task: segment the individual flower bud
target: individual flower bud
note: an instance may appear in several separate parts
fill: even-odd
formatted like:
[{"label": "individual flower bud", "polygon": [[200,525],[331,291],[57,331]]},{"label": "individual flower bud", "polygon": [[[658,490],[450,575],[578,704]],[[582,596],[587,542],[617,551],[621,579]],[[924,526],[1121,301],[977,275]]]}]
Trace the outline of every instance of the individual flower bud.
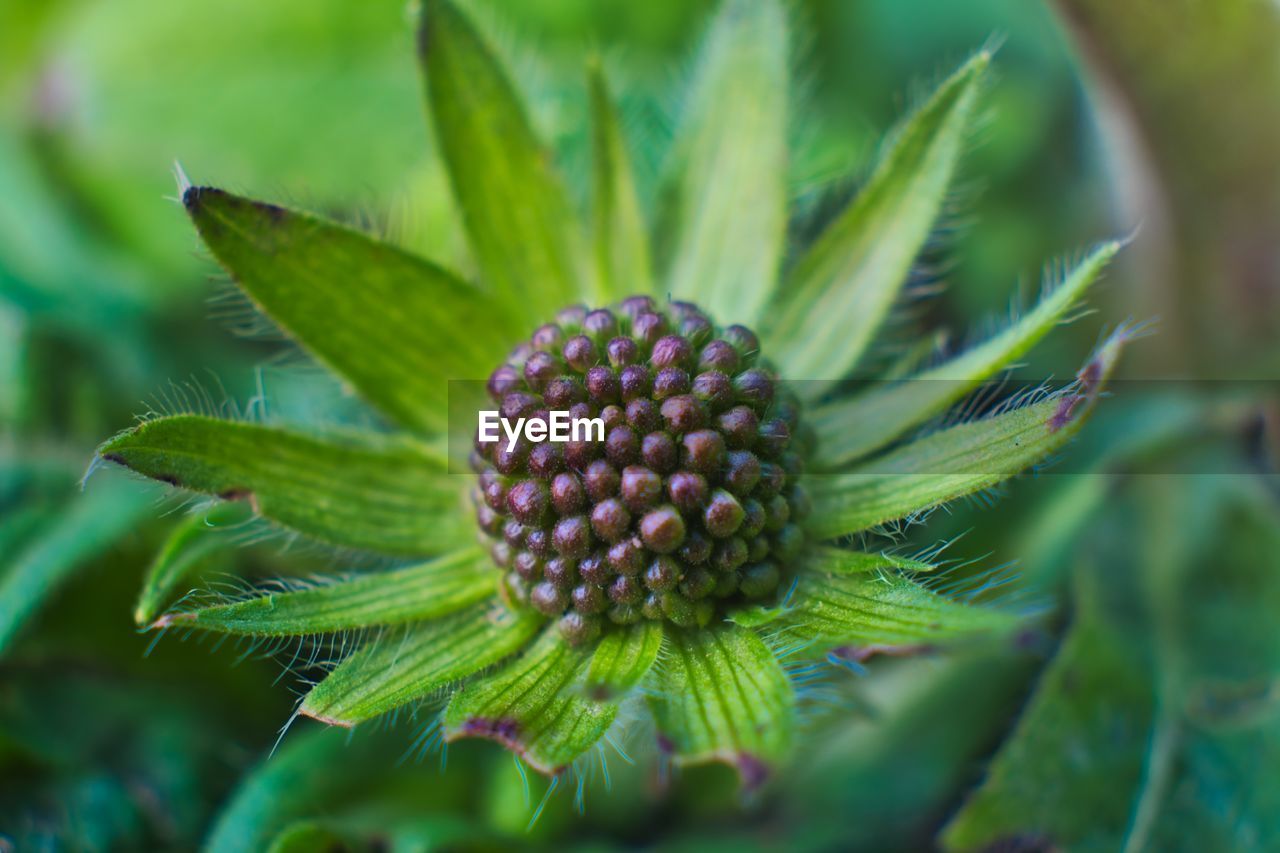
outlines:
[{"label": "individual flower bud", "polygon": [[739,401],[749,406],[759,414],[764,412],[769,406],[772,401],[774,390],[773,381],[765,371],[757,369],[751,369],[738,374],[733,381],[736,394]]},{"label": "individual flower bud", "polygon": [[678,471],[667,480],[667,494],[671,502],[682,511],[692,513],[697,512],[707,500],[709,489],[706,479],[701,475],[687,471]]},{"label": "individual flower bud", "polygon": [[566,594],[575,582],[576,578],[576,562],[567,558],[558,556],[544,561],[543,574],[545,582],[550,583]]},{"label": "individual flower bud", "polygon": [[629,466],[623,470],[621,481],[620,492],[623,503],[633,512],[641,512],[657,503],[662,493],[662,479],[655,471],[639,466]]},{"label": "individual flower bud", "polygon": [[617,320],[613,313],[607,309],[600,309],[589,312],[583,322],[583,330],[585,334],[598,341],[607,341],[618,334],[618,325]]},{"label": "individual flower bud", "polygon": [[638,431],[642,433],[648,433],[660,428],[662,421],[659,407],[650,398],[633,399],[627,403],[626,412],[627,422]]},{"label": "individual flower bud", "polygon": [[588,337],[584,335],[578,335],[567,340],[562,349],[562,356],[564,360],[571,368],[579,373],[584,373],[599,362],[598,352],[594,342]]},{"label": "individual flower bud", "polygon": [[757,535],[753,538],[748,539],[748,552],[747,556],[748,562],[759,562],[765,559],[770,553],[770,546],[767,537]]},{"label": "individual flower bud", "polygon": [[744,450],[732,450],[727,455],[727,463],[723,477],[726,488],[734,494],[743,497],[751,494],[761,478],[761,464],[758,458],[752,452]]},{"label": "individual flower bud", "polygon": [[650,393],[652,380],[650,372],[646,367],[639,365],[628,365],[619,371],[619,381],[621,396],[624,401],[629,401],[646,397]]},{"label": "individual flower bud", "polygon": [[812,511],[812,501],[807,491],[804,487],[797,484],[788,491],[786,496],[791,509],[791,518],[796,521],[802,521],[808,518]]},{"label": "individual flower bud", "polygon": [[738,531],[745,517],[743,507],[733,495],[724,489],[716,489],[711,495],[703,512],[704,527],[713,537],[721,539],[731,536]]},{"label": "individual flower bud", "polygon": [[643,583],[647,589],[657,592],[662,592],[674,588],[680,578],[681,570],[678,562],[670,557],[664,556],[659,556],[651,562],[644,572]]},{"label": "individual flower bud", "polygon": [[608,582],[610,577],[608,564],[603,555],[599,553],[592,553],[578,561],[577,567],[578,575],[586,582],[600,586]]},{"label": "individual flower bud", "polygon": [[664,505],[648,512],[640,519],[639,532],[646,547],[660,554],[668,554],[677,549],[683,543],[686,533],[685,521],[677,509],[670,505]]},{"label": "individual flower bud", "polygon": [[550,534],[547,530],[540,528],[534,528],[527,531],[525,535],[525,547],[534,553],[545,558],[553,551]]},{"label": "individual flower bud", "polygon": [[614,604],[606,613],[608,620],[614,624],[625,626],[641,622],[645,617],[640,607],[633,604]]},{"label": "individual flower bud", "polygon": [[530,387],[539,392],[543,391],[548,383],[560,374],[561,366],[558,359],[549,352],[539,351],[532,354],[524,364],[523,374],[526,381]]},{"label": "individual flower bud", "polygon": [[486,389],[491,398],[496,402],[501,401],[505,396],[518,388],[522,379],[521,373],[515,368],[507,363],[494,370],[490,376],[486,385]]},{"label": "individual flower bud", "polygon": [[688,393],[691,387],[689,375],[683,368],[673,367],[666,367],[658,371],[654,378],[652,393],[655,400],[661,401],[674,396]]},{"label": "individual flower bud", "polygon": [[546,442],[534,445],[530,452],[527,464],[530,473],[539,478],[547,480],[552,478],[565,467],[563,447],[557,443]]},{"label": "individual flower bud", "polygon": [[667,321],[661,314],[653,312],[648,312],[637,315],[632,324],[632,335],[645,349],[651,350],[654,346],[668,331]]},{"label": "individual flower bud", "polygon": [[625,298],[620,304],[620,309],[623,314],[633,320],[642,314],[652,312],[656,309],[652,298],[646,295],[636,295]]},{"label": "individual flower bud", "polygon": [[667,432],[651,432],[644,437],[641,444],[641,458],[645,466],[661,474],[667,474],[674,470],[678,462],[678,450],[675,442]]},{"label": "individual flower bud", "polygon": [[[551,482],[550,491],[550,502],[556,513],[561,516],[571,515],[581,510],[586,504],[587,496],[580,480],[574,473],[563,472],[555,475]],[[512,509],[514,515],[516,510]]]},{"label": "individual flower bud", "polygon": [[765,529],[771,532],[776,532],[782,529],[790,519],[790,507],[785,498],[780,495],[775,495],[764,503],[766,517]]},{"label": "individual flower bud", "polygon": [[631,519],[629,513],[621,501],[616,498],[610,498],[596,504],[591,513],[591,522],[592,528],[598,538],[608,543],[615,543],[627,535]]},{"label": "individual flower bud", "polygon": [[529,551],[517,551],[512,560],[512,569],[523,578],[531,582],[540,580],[542,576],[543,562],[541,558]]},{"label": "individual flower bud", "polygon": [[701,430],[683,435],[682,442],[681,465],[685,468],[706,475],[718,474],[725,460],[725,447],[723,437],[717,432],[710,430]]},{"label": "individual flower bud", "polygon": [[691,365],[694,353],[693,348],[689,341],[679,335],[668,335],[659,339],[653,346],[649,362],[657,369],[672,367],[679,368],[686,368]]},{"label": "individual flower bud", "polygon": [[602,628],[601,621],[598,616],[588,616],[575,611],[570,611],[558,620],[557,626],[561,635],[570,645],[577,646],[584,645],[594,640],[600,635]]},{"label": "individual flower bud", "polygon": [[540,326],[532,335],[531,342],[536,349],[550,351],[560,346],[564,342],[564,331],[559,325],[552,323]]},{"label": "individual flower bud", "polygon": [[502,531],[503,539],[514,548],[522,547],[525,543],[529,528],[517,521],[513,519],[506,522],[503,526]]},{"label": "individual flower bud", "polygon": [[607,599],[605,593],[600,587],[593,584],[582,584],[573,589],[571,595],[572,605],[577,612],[584,614],[594,614],[603,611],[607,606]]},{"label": "individual flower bud", "polygon": [[684,580],[679,583],[678,590],[683,596],[691,600],[698,600],[706,597],[711,594],[716,585],[716,579],[708,570],[701,568],[695,568],[686,573]]},{"label": "individual flower bud", "polygon": [[645,593],[644,586],[637,578],[632,576],[620,575],[615,578],[608,588],[608,596],[611,601],[620,604],[638,604],[643,601]]},{"label": "individual flower bud", "polygon": [[663,615],[674,624],[681,627],[691,628],[697,626],[697,615],[692,602],[686,597],[675,591],[667,591],[661,597]]},{"label": "individual flower bud", "polygon": [[699,565],[708,561],[712,555],[713,541],[703,533],[697,530],[690,530],[686,537],[684,544],[676,551],[678,558],[688,565]]},{"label": "individual flower bud", "polygon": [[770,551],[778,559],[784,562],[794,561],[800,554],[803,549],[805,540],[804,535],[798,525],[789,523],[781,528],[770,540]]},{"label": "individual flower bud", "polygon": [[578,304],[566,307],[557,313],[556,318],[556,322],[563,328],[567,330],[577,329],[581,327],[588,311],[587,306]]},{"label": "individual flower bud", "polygon": [[726,329],[723,336],[725,340],[733,346],[742,360],[742,364],[749,364],[753,362],[760,349],[759,340],[752,331],[741,325],[732,325]]},{"label": "individual flower bud", "polygon": [[625,424],[626,420],[625,410],[619,406],[611,404],[606,406],[600,410],[600,418],[604,423],[606,431]]},{"label": "individual flower bud", "polygon": [[605,460],[596,460],[588,465],[584,471],[582,480],[587,496],[594,501],[601,501],[618,493],[620,478],[618,470]]},{"label": "individual flower bud", "polygon": [[548,381],[544,395],[544,399],[547,406],[552,409],[563,410],[568,410],[573,406],[586,400],[586,391],[578,380],[570,376],[559,376]]},{"label": "individual flower bud", "polygon": [[615,466],[621,468],[638,461],[640,457],[640,437],[631,427],[624,425],[611,429],[606,438],[606,458]]},{"label": "individual flower bud", "polygon": [[512,516],[522,523],[529,525],[537,525],[545,516],[549,507],[549,496],[547,486],[539,480],[530,479],[518,482],[509,490],[507,498],[507,507]]},{"label": "individual flower bud", "polygon": [[533,587],[529,598],[530,604],[538,611],[548,616],[556,616],[562,613],[568,605],[569,598],[564,590],[548,582],[542,582]]},{"label": "individual flower bud", "polygon": [[708,341],[714,333],[714,328],[710,321],[704,316],[699,314],[686,317],[681,321],[679,329],[681,335],[688,340],[693,347],[697,347]]},{"label": "individual flower bud", "polygon": [[738,536],[734,536],[717,543],[713,550],[711,562],[716,571],[725,572],[733,571],[747,562],[749,549],[744,539]]},{"label": "individual flower bud", "polygon": [[603,366],[598,366],[588,369],[586,376],[585,385],[590,401],[598,405],[602,405],[619,401],[621,392],[620,382],[617,375],[611,368]]},{"label": "individual flower bud", "polygon": [[737,351],[731,344],[723,340],[713,340],[704,346],[699,356],[698,369],[704,371],[717,371],[730,376],[737,372],[741,361]]},{"label": "individual flower bud", "polygon": [[759,424],[758,416],[747,406],[737,405],[719,414],[716,418],[716,427],[724,436],[729,447],[737,449],[749,449],[756,440]]},{"label": "individual flower bud", "polygon": [[692,381],[692,389],[693,395],[706,404],[711,411],[718,412],[731,406],[735,401],[735,389],[729,376],[719,371],[709,370],[697,374]]},{"label": "individual flower bud", "polygon": [[787,447],[790,439],[790,432],[784,420],[774,418],[763,422],[759,426],[756,446],[762,454],[771,458],[776,457]]},{"label": "individual flower bud", "polygon": [[633,576],[639,574],[644,567],[644,562],[646,555],[641,542],[633,536],[614,543],[608,550],[606,554],[606,560],[613,571],[620,575]]},{"label": "individual flower bud", "polygon": [[654,592],[650,592],[646,597],[641,606],[641,611],[643,618],[652,621],[661,621],[664,617],[662,606],[662,593]]},{"label": "individual flower bud", "polygon": [[640,355],[639,347],[635,341],[628,337],[615,337],[607,344],[606,351],[609,362],[613,367],[618,368],[633,364],[639,359]]},{"label": "individual flower bud", "polygon": [[555,524],[552,535],[554,547],[560,555],[571,558],[582,558],[589,552],[592,542],[592,536],[589,523],[586,517],[581,515],[563,518]]},{"label": "individual flower bud", "polygon": [[785,484],[786,474],[779,465],[762,461],[760,479],[753,494],[763,500],[770,498],[780,493]]},{"label": "individual flower bud", "polygon": [[750,599],[759,599],[767,597],[777,591],[781,577],[778,567],[772,561],[747,565],[740,571],[739,590],[746,597]]},{"label": "individual flower bud", "polygon": [[498,566],[502,568],[506,568],[511,566],[514,555],[512,548],[504,541],[493,541],[490,550],[490,555],[493,562]]},{"label": "individual flower bud", "polygon": [[683,434],[700,429],[706,425],[707,417],[706,412],[701,402],[692,395],[685,394],[671,397],[662,402],[660,411],[667,430],[675,434]]}]

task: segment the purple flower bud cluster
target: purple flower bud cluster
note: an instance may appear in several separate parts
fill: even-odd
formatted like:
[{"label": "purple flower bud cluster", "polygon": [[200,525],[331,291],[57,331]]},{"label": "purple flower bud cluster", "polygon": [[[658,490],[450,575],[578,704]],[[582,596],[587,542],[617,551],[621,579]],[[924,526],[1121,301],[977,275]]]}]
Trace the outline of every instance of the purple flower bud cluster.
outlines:
[{"label": "purple flower bud cluster", "polygon": [[740,325],[720,329],[692,303],[672,302],[663,307],[644,296],[627,298],[614,309],[567,308],[523,343],[490,375],[487,390],[504,419],[547,420],[549,411],[565,410],[574,418],[600,418],[605,424],[604,441],[532,442],[522,435],[515,443],[477,441],[470,460],[478,478],[473,497],[478,524],[495,563],[504,571],[503,593],[513,606],[528,606],[558,620],[561,634],[574,645],[594,639],[608,625],[663,619],[687,628],[708,625],[725,605],[772,598],[806,541],[800,524],[810,505],[797,481],[802,465],[798,400],[781,386],[760,354],[757,335]]}]

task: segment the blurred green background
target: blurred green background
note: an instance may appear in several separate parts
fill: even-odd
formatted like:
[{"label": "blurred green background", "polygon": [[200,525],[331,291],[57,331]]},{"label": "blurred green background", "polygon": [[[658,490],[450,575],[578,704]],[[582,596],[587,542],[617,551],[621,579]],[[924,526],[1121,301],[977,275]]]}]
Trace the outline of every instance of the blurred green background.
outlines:
[{"label": "blurred green background", "polygon": [[[993,512],[967,503],[934,518],[923,543],[968,533],[948,553],[982,571],[1017,560],[1002,591],[1043,613],[1016,648],[979,648],[876,663],[832,685],[833,713],[815,727],[792,772],[744,813],[727,776],[712,770],[661,781],[621,765],[586,782],[582,817],[568,779],[527,831],[547,784],[522,778],[508,756],[480,744],[451,749],[445,774],[434,751],[417,763],[414,721],[354,737],[297,725],[263,764],[293,700],[279,663],[247,650],[166,640],[151,650],[130,619],[138,583],[181,507],[114,472],[80,483],[98,442],[149,409],[267,407],[299,417],[330,405],[334,391],[269,340],[236,334],[245,319],[176,203],[175,161],[192,180],[330,213],[468,269],[463,242],[423,115],[408,6],[401,0],[185,0],[4,0],[0,5],[0,849],[232,848],[610,846],[916,849],[942,843],[962,849],[1276,849],[1280,842],[1280,645],[1272,605],[1280,599],[1277,373],[1280,349],[1280,8],[1267,0],[1095,1],[802,0],[793,4],[797,90],[792,171],[800,238],[855,189],[881,137],[919,94],[976,48],[998,42],[997,73],[946,229],[920,267],[921,299],[899,325],[904,345],[926,325],[964,334],[1037,292],[1043,264],[1120,233],[1135,240],[1092,303],[1098,312],[1052,335],[1021,374],[1067,377],[1109,323],[1158,318],[1157,334],[1136,346],[1114,398],[1061,465],[1010,485]],[[599,53],[617,80],[642,185],[652,188],[678,91],[713,0],[476,0],[469,4],[511,64],[571,183],[585,183],[585,58]],[[247,545],[206,554],[205,576],[267,577],[325,566],[323,554],[246,535]]]}]

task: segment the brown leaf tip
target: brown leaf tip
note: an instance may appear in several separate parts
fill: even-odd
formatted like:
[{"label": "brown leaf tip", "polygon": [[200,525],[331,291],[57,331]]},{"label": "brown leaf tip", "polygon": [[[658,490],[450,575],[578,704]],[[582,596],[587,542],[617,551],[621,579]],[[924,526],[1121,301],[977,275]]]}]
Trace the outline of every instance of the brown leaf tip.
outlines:
[{"label": "brown leaf tip", "polygon": [[182,195],[182,202],[185,208],[189,213],[194,214],[199,210],[203,197],[207,194],[216,194],[221,192],[213,187],[203,186],[191,186],[186,188]]},{"label": "brown leaf tip", "polygon": [[518,740],[519,732],[519,723],[513,718],[498,718],[472,717],[464,721],[459,730],[460,734],[464,736],[488,738],[494,740],[511,749],[517,749],[520,745]]},{"label": "brown leaf tip", "polygon": [[736,756],[735,766],[740,776],[745,791],[753,791],[759,789],[769,778],[771,771],[767,764],[754,755],[742,751]]},{"label": "brown leaf tip", "polygon": [[188,621],[194,621],[196,617],[194,613],[188,612],[176,612],[163,615],[157,619],[148,626],[148,630],[163,630],[179,622]]}]

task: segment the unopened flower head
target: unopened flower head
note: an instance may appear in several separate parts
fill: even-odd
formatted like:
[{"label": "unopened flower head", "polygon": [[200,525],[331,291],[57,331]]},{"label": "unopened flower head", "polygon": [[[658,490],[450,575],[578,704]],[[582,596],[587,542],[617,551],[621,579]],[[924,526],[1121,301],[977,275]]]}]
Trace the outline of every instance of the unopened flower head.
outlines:
[{"label": "unopened flower head", "polygon": [[[589,642],[609,626],[656,620],[690,628],[707,626],[725,605],[773,597],[805,543],[802,523],[810,500],[796,481],[813,434],[802,430],[799,399],[777,380],[753,332],[742,326],[719,327],[695,305],[636,296],[610,308],[569,307],[516,348],[486,383],[498,417],[492,420],[483,413],[471,464],[479,478],[472,498],[493,562],[504,571],[503,592],[510,602],[557,619],[560,633],[572,643]],[[597,434],[555,439],[552,424],[601,424]],[[496,428],[500,422],[507,438],[500,440]]]}]

